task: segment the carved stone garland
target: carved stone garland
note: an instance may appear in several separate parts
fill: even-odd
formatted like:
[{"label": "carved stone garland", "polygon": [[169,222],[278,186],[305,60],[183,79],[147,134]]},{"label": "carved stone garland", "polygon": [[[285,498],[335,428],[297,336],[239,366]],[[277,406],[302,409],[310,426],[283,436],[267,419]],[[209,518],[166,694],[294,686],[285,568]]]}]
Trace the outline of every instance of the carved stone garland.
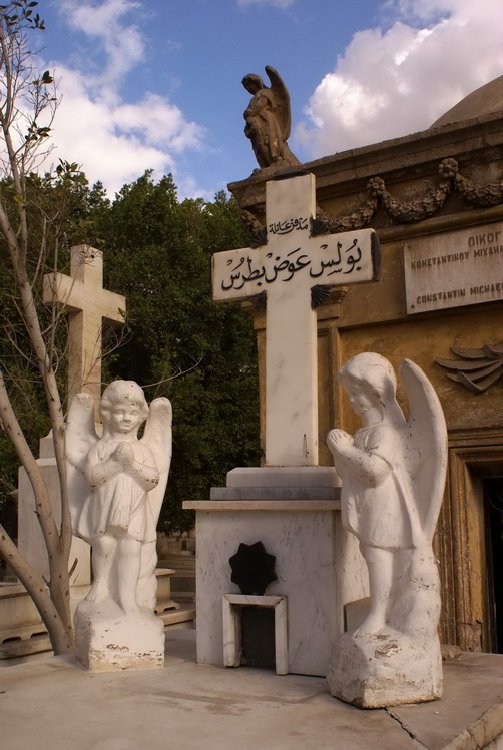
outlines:
[{"label": "carved stone garland", "polygon": [[[317,217],[313,221],[313,233],[318,234],[364,228],[369,225],[380,203],[387,217],[394,223],[415,223],[435,215],[442,207],[449,196],[455,193],[462,195],[465,201],[472,207],[490,207],[503,202],[503,180],[483,185],[476,185],[471,179],[460,174],[458,162],[453,158],[445,158],[439,165],[440,182],[430,188],[419,198],[409,201],[403,201],[387,192],[383,178],[376,176],[370,179],[367,186],[368,198],[355,212],[343,217],[328,216],[322,209],[317,211]],[[244,210],[241,215],[252,237],[251,243],[258,245],[263,244],[266,229],[253,214]]]}]

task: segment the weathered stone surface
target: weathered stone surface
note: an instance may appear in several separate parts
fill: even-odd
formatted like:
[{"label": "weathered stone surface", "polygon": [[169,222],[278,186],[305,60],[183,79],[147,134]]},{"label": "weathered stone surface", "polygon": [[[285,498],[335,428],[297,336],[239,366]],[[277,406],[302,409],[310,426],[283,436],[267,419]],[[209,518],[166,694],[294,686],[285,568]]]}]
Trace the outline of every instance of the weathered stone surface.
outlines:
[{"label": "weathered stone surface", "polygon": [[503,299],[503,223],[499,222],[445,233],[440,236],[433,236],[407,241],[404,246],[404,260],[407,306],[407,311],[412,314],[429,311],[489,302]]},{"label": "weathered stone surface", "polygon": [[342,523],[357,538],[369,572],[370,605],[368,614],[355,630],[339,637],[334,643],[328,679],[332,695],[364,707],[375,707],[430,700],[441,695],[442,665],[437,627],[440,613],[440,587],[432,543],[444,490],[447,460],[447,432],[441,407],[434,390],[422,371],[409,360],[403,360],[400,371],[411,407],[407,422],[396,400],[396,378],[391,363],[379,354],[364,352],[350,359],[339,372],[339,379],[364,426],[352,437],[341,429],[332,430],[327,438],[336,468],[342,479]]},{"label": "weathered stone surface", "polygon": [[111,671],[129,669],[143,669],[162,668],[164,664],[164,625],[161,619],[146,611],[134,614],[125,614],[111,599],[98,604],[85,601],[79,605],[75,617],[76,657],[81,666],[91,671]]},{"label": "weathered stone surface", "polygon": [[[88,669],[141,668],[142,653],[148,666],[159,666],[159,628],[164,627],[153,615],[157,585],[156,575],[156,526],[166,486],[171,456],[171,407],[168,399],[156,399],[148,406],[141,388],[133,381],[115,381],[106,388],[101,399],[103,434],[99,439],[94,429],[93,402],[90,395],[82,392],[73,399],[67,420],[65,450],[72,521],[75,532],[92,545],[94,581],[86,598],[77,608],[75,619],[78,658]],[[143,437],[138,441],[138,430],[146,422]]]},{"label": "weathered stone surface", "polygon": [[126,308],[126,302],[123,296],[103,289],[103,255],[101,251],[88,245],[79,245],[71,248],[71,276],[58,273],[44,275],[44,302],[52,304],[58,303],[70,311],[69,333],[68,404],[79,391],[84,390],[92,395],[97,406],[101,393],[101,385],[102,323],[103,319],[124,323],[124,312]]},{"label": "weathered stone surface", "polygon": [[243,114],[246,123],[244,131],[246,137],[250,139],[251,144],[261,168],[292,166],[299,164],[298,160],[291,151],[287,143],[291,129],[291,113],[289,92],[278,72],[271,66],[265,66],[271,82],[271,87],[265,87],[262,78],[256,74],[248,74],[242,78],[242,85],[253,96]]},{"label": "weathered stone surface", "polygon": [[378,708],[433,700],[441,697],[443,685],[442,667],[440,644],[434,641],[418,642],[417,638],[407,638],[401,632],[359,636],[358,633],[345,633],[336,642],[327,679],[332,695],[362,708]]}]

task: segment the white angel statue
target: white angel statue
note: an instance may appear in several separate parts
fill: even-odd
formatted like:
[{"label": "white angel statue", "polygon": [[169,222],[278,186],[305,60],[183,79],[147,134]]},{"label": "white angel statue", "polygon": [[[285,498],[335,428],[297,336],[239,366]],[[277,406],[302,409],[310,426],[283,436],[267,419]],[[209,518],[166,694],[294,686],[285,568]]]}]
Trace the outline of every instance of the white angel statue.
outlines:
[{"label": "white angel statue", "polygon": [[[153,609],[155,602],[156,526],[167,481],[171,456],[171,404],[166,398],[157,398],[148,406],[141,388],[132,381],[115,381],[104,390],[100,406],[103,424],[103,436],[99,438],[94,429],[94,406],[92,398],[87,393],[80,393],[73,400],[68,414],[65,441],[70,508],[74,533],[91,544],[94,580],[85,601],[97,603],[111,598],[125,613],[137,613],[142,608]],[[146,421],[143,437],[138,441],[138,429]]]},{"label": "white angel statue", "polygon": [[[409,399],[410,413],[407,421],[396,399],[396,377],[391,363],[379,354],[366,352],[351,358],[340,371],[338,377],[364,426],[353,437],[342,430],[332,430],[328,436],[328,446],[333,455],[335,467],[342,478],[342,525],[357,537],[369,571],[370,609],[368,616],[355,632],[344,634],[333,659],[331,679],[336,686],[333,694],[361,705],[390,705],[390,703],[364,703],[365,698],[348,699],[344,687],[343,662],[348,659],[359,660],[347,655],[351,649],[364,650],[369,643],[371,657],[364,669],[368,683],[368,674],[378,675],[381,667],[389,672],[393,662],[390,655],[396,652],[400,674],[407,672],[419,653],[421,666],[411,667],[422,674],[422,685],[404,699],[425,700],[437,697],[441,688],[441,661],[437,630],[440,613],[440,591],[437,567],[431,546],[444,493],[447,459],[447,431],[440,402],[424,372],[410,360],[403,359],[400,366],[401,380]],[[376,658],[383,651],[383,659]]]}]

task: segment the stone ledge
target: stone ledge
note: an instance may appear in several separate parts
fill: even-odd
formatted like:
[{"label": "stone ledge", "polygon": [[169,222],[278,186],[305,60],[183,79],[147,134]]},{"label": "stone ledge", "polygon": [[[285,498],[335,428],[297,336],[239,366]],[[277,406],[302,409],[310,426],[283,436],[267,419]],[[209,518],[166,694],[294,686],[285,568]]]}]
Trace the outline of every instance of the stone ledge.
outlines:
[{"label": "stone ledge", "polygon": [[257,501],[264,500],[269,502],[290,501],[327,501],[338,502],[340,499],[340,488],[325,486],[302,487],[294,486],[290,487],[283,486],[279,487],[215,487],[210,489],[210,501]]},{"label": "stone ledge", "polygon": [[500,747],[499,743],[493,746],[492,743],[496,741],[503,736],[503,703],[498,703],[489,708],[479,719],[469,726],[460,734],[441,750],[485,750],[492,746],[496,750]]},{"label": "stone ledge", "polygon": [[191,510],[208,512],[253,511],[290,512],[323,512],[340,511],[341,505],[340,500],[276,500],[272,499],[266,500],[218,500],[184,501],[181,506],[185,510]]}]

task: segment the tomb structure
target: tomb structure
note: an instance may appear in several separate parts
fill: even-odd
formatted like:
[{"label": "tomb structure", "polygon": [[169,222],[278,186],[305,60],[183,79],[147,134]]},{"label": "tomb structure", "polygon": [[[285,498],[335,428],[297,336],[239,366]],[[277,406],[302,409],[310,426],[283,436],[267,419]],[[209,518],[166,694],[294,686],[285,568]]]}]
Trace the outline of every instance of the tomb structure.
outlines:
[{"label": "tomb structure", "polygon": [[[330,156],[302,165],[315,176],[319,227],[328,233],[373,227],[379,234],[381,253],[381,282],[333,288],[317,310],[318,399],[319,463],[330,467],[333,461],[324,439],[334,425],[353,435],[358,428],[358,420],[335,378],[343,363],[361,351],[379,352],[397,369],[402,358],[409,357],[421,367],[438,395],[446,420],[448,435],[448,481],[434,541],[434,553],[439,562],[442,598],[440,636],[443,643],[456,644],[466,651],[503,652],[502,516],[503,504],[503,346],[500,320],[503,312],[503,131],[503,76],[468,96],[425,131]],[[266,186],[271,177],[270,168],[228,186],[254,229],[266,228]],[[267,314],[249,301],[243,303],[255,322],[259,348],[262,446],[267,443]],[[345,608],[346,619],[356,628],[358,619],[365,616],[363,603]],[[398,401],[404,404],[404,389],[398,388]],[[287,176],[288,169],[277,169],[275,176]]]},{"label": "tomb structure", "polygon": [[285,597],[288,611],[288,669],[296,673],[326,675],[333,636],[343,629],[344,603],[366,595],[366,571],[355,542],[345,535],[336,542],[340,527],[339,479],[333,466],[319,467],[318,405],[317,306],[331,287],[374,281],[378,275],[378,242],[374,230],[352,231],[317,236],[312,229],[316,211],[314,176],[307,172],[267,184],[267,229],[258,247],[232,250],[213,255],[213,297],[220,301],[250,297],[267,306],[265,467],[234,469],[228,473],[226,487],[212,489],[209,501],[185,502],[184,507],[196,510],[197,559],[196,566],[197,652],[199,663],[223,664],[222,597],[238,592],[230,580],[229,559],[241,543],[254,544],[260,539],[276,558],[277,580],[268,588],[269,595]]}]

